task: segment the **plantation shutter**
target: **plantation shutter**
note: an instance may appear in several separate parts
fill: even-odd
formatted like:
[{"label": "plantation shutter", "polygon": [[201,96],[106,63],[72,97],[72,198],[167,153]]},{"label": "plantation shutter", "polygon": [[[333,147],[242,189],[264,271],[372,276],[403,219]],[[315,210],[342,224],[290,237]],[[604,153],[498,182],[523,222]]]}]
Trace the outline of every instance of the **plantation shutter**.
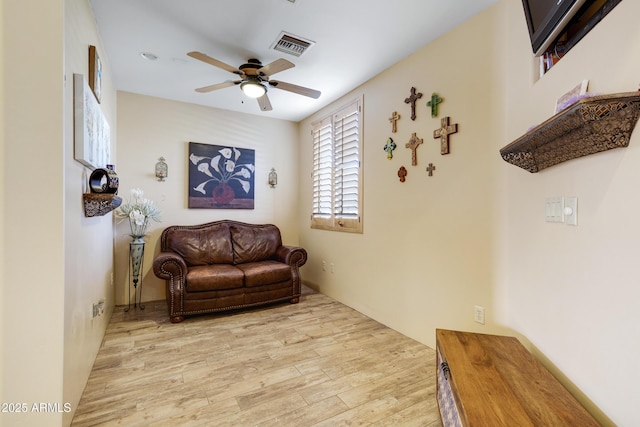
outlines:
[{"label": "plantation shutter", "polygon": [[359,117],[358,104],[354,103],[334,116],[334,145],[335,149],[334,182],[335,190],[334,213],[337,218],[357,218],[359,213],[359,177],[360,173],[359,134]]},{"label": "plantation shutter", "polygon": [[313,184],[311,227],[316,228],[354,232],[362,233],[361,208],[362,179],[361,166],[361,135],[362,123],[361,100],[357,100],[321,121],[312,124],[313,159],[312,186]]},{"label": "plantation shutter", "polygon": [[332,176],[333,162],[332,131],[331,121],[327,118],[313,127],[313,200],[312,215],[315,217],[321,217],[330,218],[332,207]]}]

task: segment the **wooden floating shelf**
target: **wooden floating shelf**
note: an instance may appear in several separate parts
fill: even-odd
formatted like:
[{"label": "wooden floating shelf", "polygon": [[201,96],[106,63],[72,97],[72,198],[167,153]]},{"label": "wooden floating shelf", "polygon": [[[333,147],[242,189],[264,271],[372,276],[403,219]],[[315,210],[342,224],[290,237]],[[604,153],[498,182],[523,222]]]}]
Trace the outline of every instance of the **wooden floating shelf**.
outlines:
[{"label": "wooden floating shelf", "polygon": [[102,216],[120,206],[122,202],[122,198],[113,194],[97,193],[84,193],[83,198],[85,217]]},{"label": "wooden floating shelf", "polygon": [[640,115],[640,93],[630,92],[584,98],[557,114],[500,150],[500,154],[505,161],[533,173],[566,161],[615,148],[626,147]]}]

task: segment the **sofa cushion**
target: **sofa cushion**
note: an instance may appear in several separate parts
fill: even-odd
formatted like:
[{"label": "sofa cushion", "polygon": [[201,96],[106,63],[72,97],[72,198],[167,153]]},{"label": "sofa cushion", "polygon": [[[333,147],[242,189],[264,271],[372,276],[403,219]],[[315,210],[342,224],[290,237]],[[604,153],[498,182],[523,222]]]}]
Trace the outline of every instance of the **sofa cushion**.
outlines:
[{"label": "sofa cushion", "polygon": [[229,264],[215,264],[217,265],[195,266],[190,268],[186,275],[186,288],[188,292],[196,292],[228,289],[239,288],[243,286],[244,282],[244,275],[243,271]]},{"label": "sofa cushion", "polygon": [[279,229],[274,225],[248,226],[238,224],[230,225],[230,232],[233,245],[233,263],[238,264],[266,260],[275,258],[277,249],[282,245]]},{"label": "sofa cushion", "polygon": [[292,279],[291,268],[289,265],[276,261],[271,260],[254,262],[235,265],[236,267],[244,272],[245,280],[245,286],[250,287],[268,285],[287,281]]},{"label": "sofa cushion", "polygon": [[200,229],[176,228],[169,231],[166,237],[166,245],[167,249],[176,253],[183,257],[188,266],[199,266],[219,263],[222,264],[231,264],[233,261],[233,254],[230,237],[229,228],[227,224],[219,224]]}]

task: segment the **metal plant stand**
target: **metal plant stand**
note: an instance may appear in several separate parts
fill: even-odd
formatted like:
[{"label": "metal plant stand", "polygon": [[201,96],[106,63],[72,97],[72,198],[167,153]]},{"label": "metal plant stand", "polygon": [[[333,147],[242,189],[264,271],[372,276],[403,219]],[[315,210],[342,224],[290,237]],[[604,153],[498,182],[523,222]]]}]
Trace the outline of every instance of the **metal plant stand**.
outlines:
[{"label": "metal plant stand", "polygon": [[[130,244],[130,251],[129,256],[130,260],[129,275],[128,298],[128,304],[124,311],[127,312],[131,309],[131,285],[133,285],[134,291],[134,309],[138,309],[138,305],[142,311],[146,308],[142,303],[142,279],[145,241],[143,239],[144,236],[132,236],[133,238]],[[138,293],[138,284],[140,285]]]}]

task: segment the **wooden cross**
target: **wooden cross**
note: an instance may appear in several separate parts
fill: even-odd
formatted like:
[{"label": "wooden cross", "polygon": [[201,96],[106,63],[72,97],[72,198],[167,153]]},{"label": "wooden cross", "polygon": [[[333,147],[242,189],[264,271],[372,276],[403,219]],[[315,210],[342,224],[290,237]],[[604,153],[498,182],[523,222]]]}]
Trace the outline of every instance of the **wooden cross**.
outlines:
[{"label": "wooden cross", "polygon": [[413,132],[411,137],[409,141],[405,146],[410,149],[412,150],[412,165],[415,166],[417,165],[417,158],[416,151],[419,145],[423,143],[423,139],[418,138],[415,132]]},{"label": "wooden cross", "polygon": [[396,133],[397,131],[397,121],[402,117],[396,112],[398,111],[394,111],[392,115],[388,120],[392,123],[392,133]]},{"label": "wooden cross", "polygon": [[437,111],[438,105],[444,100],[435,93],[433,93],[429,102],[427,102],[427,106],[432,108],[431,109],[431,116],[433,117],[437,117],[438,112]]},{"label": "wooden cross", "polygon": [[432,164],[434,163],[429,163],[428,167],[426,169],[427,173],[428,171],[428,176],[433,176],[433,171],[437,170],[436,169],[436,167]]},{"label": "wooden cross", "polygon": [[416,117],[415,109],[416,105],[416,101],[421,98],[423,94],[421,93],[416,93],[416,91],[415,87],[411,87],[410,91],[411,95],[403,101],[406,102],[404,103],[411,104],[411,120],[415,121]]},{"label": "wooden cross", "polygon": [[387,142],[384,147],[384,151],[387,153],[387,157],[390,161],[393,157],[393,150],[395,150],[397,146],[396,145],[392,138],[388,138]]},{"label": "wooden cross", "polygon": [[398,177],[400,178],[400,182],[405,182],[406,178],[404,177],[406,177],[408,173],[405,167],[403,165],[398,171]]},{"label": "wooden cross", "polygon": [[449,125],[450,117],[446,117],[441,120],[441,128],[434,131],[434,139],[440,138],[441,142],[441,155],[449,154],[449,135],[453,134],[458,132],[458,124]]}]

